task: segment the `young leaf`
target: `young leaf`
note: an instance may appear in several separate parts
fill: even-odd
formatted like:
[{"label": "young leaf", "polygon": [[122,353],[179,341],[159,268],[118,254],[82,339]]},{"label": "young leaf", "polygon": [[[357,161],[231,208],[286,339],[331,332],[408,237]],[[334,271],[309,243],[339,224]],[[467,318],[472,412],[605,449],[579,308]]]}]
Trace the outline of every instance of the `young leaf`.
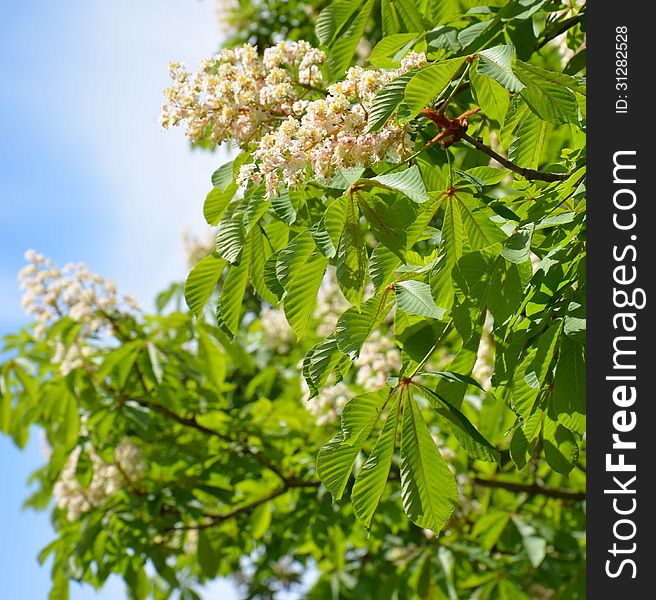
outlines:
[{"label": "young leaf", "polygon": [[483,113],[502,124],[508,109],[510,101],[509,92],[500,84],[492,78],[486,75],[482,75],[475,69],[470,69],[470,81],[474,98],[477,103],[482,109]]}]

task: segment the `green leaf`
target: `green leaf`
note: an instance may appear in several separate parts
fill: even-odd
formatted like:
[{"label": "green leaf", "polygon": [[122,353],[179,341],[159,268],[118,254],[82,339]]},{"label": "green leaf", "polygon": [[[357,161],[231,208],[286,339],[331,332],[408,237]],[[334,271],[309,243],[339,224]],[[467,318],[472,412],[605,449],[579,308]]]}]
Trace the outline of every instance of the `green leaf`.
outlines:
[{"label": "green leaf", "polygon": [[207,529],[198,529],[198,536],[197,551],[198,559],[198,563],[204,576],[208,578],[212,578],[216,576],[221,562],[221,558],[220,554],[209,539]]},{"label": "green leaf", "polygon": [[437,533],[442,529],[454,511],[457,500],[458,488],[454,477],[435,444],[414,400],[408,395],[403,405],[400,452],[401,460],[401,491],[404,510],[412,522],[421,527],[430,529]]},{"label": "green leaf", "polygon": [[337,281],[342,292],[348,301],[357,307],[361,305],[362,297],[366,280],[368,256],[366,247],[359,220],[360,215],[358,206],[352,194],[348,194],[346,206],[346,218],[344,227],[339,241],[336,265],[336,273]]},{"label": "green leaf", "polygon": [[250,520],[250,531],[252,538],[256,540],[261,539],[268,530],[270,526],[272,517],[272,511],[271,502],[266,502],[256,507],[251,515]]},{"label": "green leaf", "polygon": [[484,514],[476,521],[472,530],[472,536],[476,539],[480,539],[481,546],[489,552],[500,538],[510,519],[510,515],[508,512],[495,510]]},{"label": "green leaf", "polygon": [[188,307],[196,317],[201,317],[204,307],[216,286],[219,279],[226,265],[226,261],[212,254],[202,259],[197,263],[189,274],[185,283],[184,290],[184,296]]},{"label": "green leaf", "polygon": [[387,418],[373,450],[368,458],[359,471],[352,492],[351,499],[356,516],[368,529],[386,485],[396,444],[397,429],[401,402],[398,393],[392,401]]},{"label": "green leaf", "polygon": [[227,372],[227,363],[226,358],[214,339],[205,331],[201,328],[198,329],[199,352],[199,357],[203,360],[204,369],[208,379],[214,387],[220,388],[223,386]]},{"label": "green leaf", "polygon": [[559,422],[563,424],[566,428],[582,435],[586,430],[586,367],[584,347],[565,336],[562,341],[554,378],[554,385],[552,398],[553,408]]},{"label": "green leaf", "polygon": [[403,194],[413,201],[419,204],[426,202],[429,198],[418,167],[415,165],[402,171],[374,177],[368,181],[370,181],[381,187],[397,191]]},{"label": "green leaf", "polygon": [[389,204],[389,194],[383,199],[372,193],[365,194],[357,192],[357,198],[359,207],[369,223],[377,239],[396,254],[400,259],[404,259],[406,250],[409,245],[408,232],[417,219],[417,205],[403,197],[394,197]]},{"label": "green leaf", "polygon": [[502,124],[508,109],[510,101],[509,93],[504,87],[495,80],[486,75],[482,75],[475,69],[470,69],[470,81],[474,98],[476,102],[481,108],[483,113]]},{"label": "green leaf", "polygon": [[522,538],[523,545],[533,568],[538,568],[544,559],[546,554],[547,543],[545,539],[537,534],[536,528],[527,523],[517,515],[512,515],[512,519],[516,527]]},{"label": "green leaf", "polygon": [[124,577],[128,588],[128,596],[129,600],[146,600],[150,591],[150,583],[147,575],[139,558],[135,557],[129,561]]},{"label": "green leaf", "polygon": [[315,307],[317,295],[328,263],[328,259],[315,250],[302,267],[286,284],[286,293],[284,299],[284,311],[289,324],[298,338],[302,336]]},{"label": "green leaf", "polygon": [[[328,63],[332,72],[336,77],[341,78],[346,70],[350,65],[354,54],[362,36],[374,3],[374,0],[368,0],[363,3],[356,4],[356,8],[357,12],[342,22],[341,27],[334,27],[336,34],[330,44],[330,51],[328,55]],[[339,2],[335,4],[335,8],[345,14],[348,8],[337,7],[345,4],[352,8],[354,3],[349,0],[345,2]],[[328,10],[333,5],[328,5]]]},{"label": "green leaf", "polygon": [[305,264],[316,250],[314,242],[309,231],[304,231],[298,235],[283,249],[278,254],[276,265],[276,272],[277,278],[283,287],[286,289],[292,279],[300,273],[304,268]]},{"label": "green leaf", "polygon": [[237,185],[232,183],[224,190],[214,186],[207,195],[203,207],[203,214],[207,223],[213,226],[217,225],[234,196],[237,190]]},{"label": "green leaf", "polygon": [[394,285],[395,295],[398,308],[407,313],[420,316],[424,316],[440,320],[443,318],[446,311],[436,305],[432,297],[429,284],[414,280],[396,282]]},{"label": "green leaf", "polygon": [[481,75],[485,75],[495,80],[510,92],[520,92],[524,87],[524,83],[514,74],[512,66],[514,55],[514,47],[511,45],[501,45],[478,52],[478,60],[477,70]]},{"label": "green leaf", "polygon": [[376,131],[386,124],[389,119],[395,112],[404,99],[404,94],[408,83],[416,73],[410,72],[397,77],[382,88],[373,99],[369,108],[367,132]]},{"label": "green leaf", "polygon": [[432,402],[433,407],[462,446],[471,456],[477,459],[490,462],[498,462],[499,458],[499,453],[495,447],[483,437],[469,420],[462,412],[433,390],[421,385],[417,387],[427,394]]},{"label": "green leaf", "polygon": [[521,94],[529,108],[541,119],[555,124],[578,123],[578,103],[573,92],[563,85],[545,78],[541,70],[534,70],[524,63],[517,66],[517,73],[526,86],[522,89]]},{"label": "green leaf", "polygon": [[250,268],[250,244],[245,244],[239,265],[235,265],[231,266],[222,288],[217,307],[217,321],[219,325],[229,336],[234,337],[238,331],[244,297],[248,281],[248,277]]},{"label": "green leaf", "polygon": [[245,229],[241,213],[233,210],[229,214],[225,215],[219,225],[216,237],[215,248],[217,255],[232,264],[238,264],[244,245],[245,237]]},{"label": "green leaf", "polygon": [[534,407],[536,399],[544,387],[549,374],[560,336],[562,323],[558,322],[552,325],[540,336],[537,348],[528,353],[524,359],[516,369],[513,377],[512,398],[512,405],[515,411],[525,419],[529,417]]},{"label": "green leaf", "polygon": [[234,161],[229,161],[221,166],[213,172],[211,179],[213,186],[221,191],[225,190],[234,180]]},{"label": "green leaf", "polygon": [[544,452],[545,458],[550,467],[559,473],[567,474],[575,467],[578,460],[579,452],[578,446],[575,437],[571,431],[559,423],[545,416],[543,428],[543,436]]},{"label": "green leaf", "polygon": [[539,435],[541,428],[543,415],[542,411],[536,411],[519,427],[514,431],[510,444],[510,454],[513,461],[519,470],[523,469],[527,464]]},{"label": "green leaf", "polygon": [[347,356],[339,350],[335,337],[333,335],[326,338],[313,347],[306,356],[303,365],[303,374],[310,388],[318,391],[325,386],[329,375],[343,364],[347,362],[349,367],[351,363]]},{"label": "green leaf", "polygon": [[401,262],[395,253],[390,250],[383,244],[379,243],[374,249],[370,257],[369,266],[369,273],[377,293],[384,287],[388,285],[394,278],[395,271]]},{"label": "green leaf", "polygon": [[317,460],[317,474],[335,500],[340,500],[343,494],[355,460],[362,446],[369,436],[389,397],[389,393],[386,389],[357,396],[348,402],[344,408],[341,419],[341,430],[320,450]]},{"label": "green leaf", "polygon": [[360,3],[347,1],[337,1],[329,4],[322,10],[317,19],[315,30],[317,37],[322,45],[329,45],[337,36],[348,20],[358,8]]},{"label": "green leaf", "polygon": [[288,187],[283,188],[279,194],[271,197],[271,205],[276,215],[288,225],[291,225],[295,222],[297,214],[290,197],[290,191]]},{"label": "green leaf", "polygon": [[[394,68],[398,67],[402,58],[406,53],[415,43],[419,37],[419,33],[402,33],[389,35],[378,42],[369,56],[368,61],[377,67],[383,69]],[[370,122],[371,120],[371,110],[370,112]]]},{"label": "green leaf", "polygon": [[416,73],[412,79],[407,85],[405,91],[405,101],[411,112],[412,117],[416,116],[421,110],[429,105],[439,98],[466,60],[465,56],[446,60],[425,67]]},{"label": "green leaf", "polygon": [[109,352],[104,358],[98,370],[98,377],[101,380],[111,375],[115,375],[115,380],[119,389],[123,389],[133,366],[139,354],[143,349],[144,345],[144,341],[140,339],[124,342],[123,345]]},{"label": "green leaf", "polygon": [[257,226],[252,229],[250,234],[251,254],[250,279],[258,295],[265,301],[274,306],[278,304],[279,297],[271,291],[266,282],[266,264],[272,253],[271,245],[260,226]]},{"label": "green leaf", "polygon": [[522,120],[516,130],[516,138],[509,147],[509,159],[520,166],[535,169],[539,168],[545,148],[548,123],[531,112],[527,112],[526,116]]},{"label": "green leaf", "polygon": [[363,345],[369,336],[380,324],[389,312],[393,303],[393,299],[387,288],[380,292],[365,302],[360,311],[355,307],[350,308],[341,315],[337,322],[335,335],[339,349],[352,359],[357,357]]}]

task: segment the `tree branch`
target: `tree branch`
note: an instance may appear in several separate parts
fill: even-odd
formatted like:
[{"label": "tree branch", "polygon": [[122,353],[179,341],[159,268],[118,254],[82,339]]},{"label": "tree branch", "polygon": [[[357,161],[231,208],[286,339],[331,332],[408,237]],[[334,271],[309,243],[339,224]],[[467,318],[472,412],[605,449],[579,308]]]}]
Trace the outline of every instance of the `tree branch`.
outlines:
[{"label": "tree branch", "polygon": [[242,514],[250,512],[261,505],[282,495],[292,489],[297,488],[318,488],[321,482],[315,481],[311,481],[287,480],[283,486],[273,491],[269,494],[259,499],[234,509],[227,513],[216,515],[205,515],[208,521],[191,525],[176,526],[169,529],[172,531],[197,530],[210,528]]},{"label": "tree branch", "polygon": [[552,24],[555,26],[548,26],[543,33],[544,33],[544,37],[539,40],[536,46],[536,50],[539,50],[549,42],[567,31],[581,22],[586,13],[585,7],[579,14],[578,14],[557,24]]},{"label": "tree branch", "polygon": [[522,176],[528,180],[538,180],[550,182],[563,181],[570,177],[572,173],[554,173],[539,171],[518,166],[489,147],[484,144],[479,140],[471,136],[465,132],[462,132],[460,137],[468,142],[482,152],[494,159],[508,169]]},{"label": "tree branch", "polygon": [[582,501],[586,499],[586,493],[562,488],[549,488],[537,482],[530,484],[526,484],[487,479],[479,477],[473,477],[472,482],[476,485],[493,488],[503,489],[516,492],[523,492],[533,496],[538,495],[554,498],[575,501]]}]

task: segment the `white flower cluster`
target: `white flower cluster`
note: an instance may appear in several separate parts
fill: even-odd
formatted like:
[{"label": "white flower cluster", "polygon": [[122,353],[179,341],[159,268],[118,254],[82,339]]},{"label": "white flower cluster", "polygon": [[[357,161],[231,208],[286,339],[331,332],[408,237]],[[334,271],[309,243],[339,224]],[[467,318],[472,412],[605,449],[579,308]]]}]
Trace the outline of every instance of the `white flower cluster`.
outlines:
[{"label": "white flower cluster", "polygon": [[378,328],[364,344],[358,357],[354,362],[354,366],[357,368],[356,383],[369,391],[381,389],[386,386],[387,379],[394,372],[398,372],[401,368],[402,364],[400,352],[390,336],[384,335]]},{"label": "white flower cluster", "polygon": [[190,74],[180,63],[172,63],[169,70],[174,84],[164,92],[167,101],[162,107],[161,122],[164,127],[173,127],[186,120],[186,136],[195,141],[206,139],[218,144],[233,138],[242,149],[254,144],[253,162],[242,166],[238,180],[240,186],[251,180],[257,183],[264,179],[268,195],[276,194],[282,183],[295,187],[307,179],[308,163],[315,177],[329,178],[340,168],[370,165],[385,159],[398,162],[411,147],[412,141],[405,127],[394,124],[392,118],[376,132],[367,132],[369,107],[376,93],[394,78],[426,63],[425,53],[409,53],[396,71],[369,70],[358,67],[349,68],[345,80],[329,86],[325,98],[309,101],[304,98],[308,87],[319,89],[323,82],[320,66],[326,54],[303,41],[293,42],[282,41],[265,50],[261,60],[255,47],[247,44],[234,50],[224,50],[213,58],[202,62],[198,73]]},{"label": "white flower cluster", "polygon": [[335,422],[339,420],[342,410],[348,401],[356,395],[345,382],[340,382],[333,385],[324,387],[316,397],[309,399],[309,390],[305,381],[301,381],[304,392],[305,402],[305,407],[311,414],[315,416],[317,424],[322,425]]},{"label": "white flower cluster", "polygon": [[18,277],[23,294],[21,302],[22,308],[36,319],[35,334],[39,337],[45,333],[49,325],[65,316],[84,324],[85,334],[94,334],[108,324],[103,315],[119,308],[135,311],[140,309],[132,296],[124,296],[120,302],[115,284],[90,271],[83,263],[68,263],[60,270],[54,266],[51,260],[29,249],[24,255],[29,264],[20,270]]},{"label": "white flower cluster", "polygon": [[281,41],[275,46],[266,49],[261,60],[254,46],[247,44],[235,49],[225,49],[210,59],[202,61],[198,73],[191,74],[179,63],[170,64],[170,75],[174,84],[165,91],[166,102],[162,107],[160,122],[168,129],[186,120],[186,135],[194,141],[208,138],[217,145],[232,138],[243,148],[273,129],[281,119],[300,113],[307,103],[301,97],[306,91],[302,86],[320,87],[323,82],[320,66],[325,59],[325,54],[304,41],[294,42]]},{"label": "white flower cluster", "polygon": [[127,484],[141,478],[146,470],[141,449],[128,439],[124,438],[115,449],[114,458],[114,464],[109,464],[100,457],[91,444],[86,445],[85,449],[91,461],[92,469],[92,477],[88,486],[84,488],[76,476],[77,467],[83,447],[78,446],[70,453],[58,480],[55,484],[53,490],[58,508],[66,511],[67,518],[71,521],[76,519],[93,508],[101,506],[104,502]]},{"label": "white flower cluster", "polygon": [[394,78],[427,62],[424,54],[410,53],[397,71],[368,70],[358,66],[349,69],[344,80],[330,86],[326,97],[305,104],[303,116],[290,115],[273,131],[264,135],[253,153],[254,163],[242,166],[239,177],[240,183],[264,178],[267,194],[276,194],[281,184],[296,186],[306,181],[308,163],[314,176],[326,179],[334,175],[338,169],[360,166],[367,166],[383,160],[399,162],[412,146],[412,141],[405,126],[394,124],[392,117],[377,131],[367,132],[369,108],[376,93]]},{"label": "white flower cluster", "polygon": [[494,372],[495,353],[494,348],[494,344],[491,331],[493,322],[490,313],[488,313],[483,327],[477,355],[476,361],[472,370],[472,375],[481,385],[485,391],[490,390],[492,376]]},{"label": "white flower cluster", "polygon": [[283,312],[279,309],[263,306],[260,315],[264,345],[268,348],[280,354],[284,354],[288,353],[296,341],[296,337],[293,331],[289,325]]}]

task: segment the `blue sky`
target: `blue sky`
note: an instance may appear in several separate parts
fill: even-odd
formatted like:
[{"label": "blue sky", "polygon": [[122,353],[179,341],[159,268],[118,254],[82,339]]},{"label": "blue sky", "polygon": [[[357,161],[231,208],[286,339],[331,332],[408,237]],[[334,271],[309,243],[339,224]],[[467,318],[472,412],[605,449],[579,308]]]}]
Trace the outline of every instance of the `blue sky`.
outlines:
[{"label": "blue sky", "polygon": [[[162,132],[157,121],[163,88],[168,84],[168,61],[180,60],[192,66],[215,51],[220,41],[212,0],[69,0],[65,2],[25,0],[4,4],[0,18],[0,284],[0,334],[10,332],[26,322],[20,310],[16,271],[23,265],[23,252],[30,247],[51,257],[58,265],[71,261],[87,261],[91,269],[116,281],[122,293],[132,293],[146,307],[151,306],[155,293],[173,279],[184,279],[186,266],[180,237],[184,229],[203,234],[202,205],[211,173],[226,157],[190,151],[180,131]],[[54,537],[47,515],[19,509],[27,493],[28,474],[43,462],[36,434],[24,452],[18,452],[6,438],[0,438],[0,472],[3,484],[0,499],[0,577],[3,598],[46,600],[49,588],[49,571],[37,565],[36,553]],[[126,597],[121,583],[115,580],[100,593],[74,586],[72,600],[118,600]],[[220,582],[205,592],[205,597],[226,600],[235,597],[228,585]]]}]

